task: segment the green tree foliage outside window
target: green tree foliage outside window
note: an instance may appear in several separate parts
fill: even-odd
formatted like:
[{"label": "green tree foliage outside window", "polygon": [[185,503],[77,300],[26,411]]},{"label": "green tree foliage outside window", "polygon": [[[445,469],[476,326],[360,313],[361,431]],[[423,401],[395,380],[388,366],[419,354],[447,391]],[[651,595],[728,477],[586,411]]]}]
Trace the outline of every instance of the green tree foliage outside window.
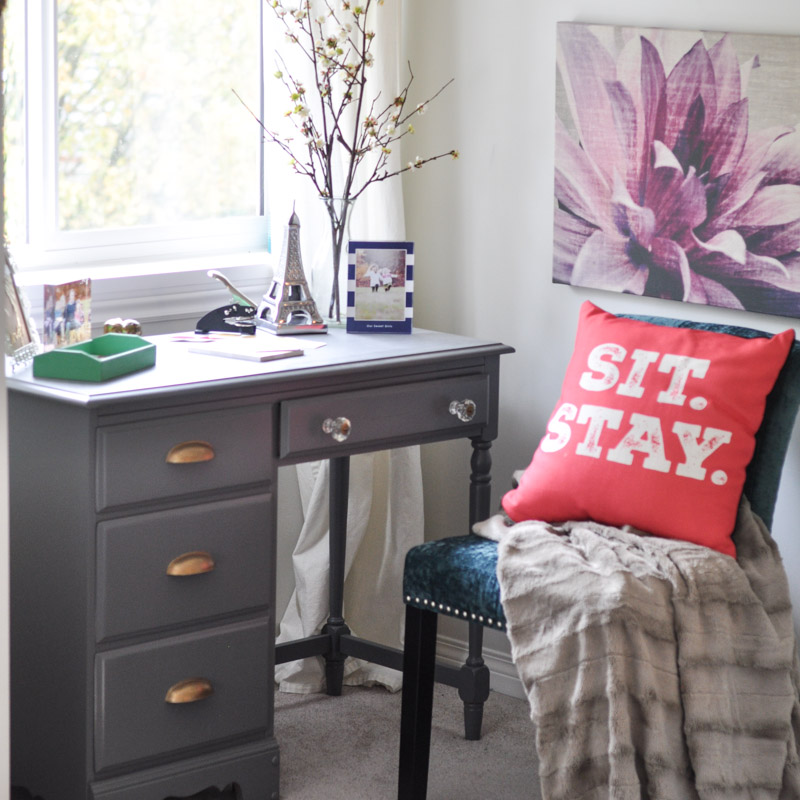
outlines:
[{"label": "green tree foliage outside window", "polygon": [[251,2],[212,3],[208,13],[201,13],[197,2],[148,0],[63,0],[58,3],[58,53],[59,227],[63,230],[161,224],[223,216],[258,214],[260,202],[258,144],[242,115],[230,88],[242,86],[255,99],[259,92],[258,5]]},{"label": "green tree foliage outside window", "polygon": [[[92,0],[59,0],[56,4],[55,165],[57,209],[56,230],[66,232],[173,224],[224,217],[251,216],[261,213],[261,141],[232,91],[244,92],[257,107],[261,93],[260,6],[252,0]],[[22,47],[18,45],[5,81],[15,108],[21,117]],[[10,162],[23,142],[21,123],[12,121],[6,136]],[[12,165],[12,192],[20,192]]]}]

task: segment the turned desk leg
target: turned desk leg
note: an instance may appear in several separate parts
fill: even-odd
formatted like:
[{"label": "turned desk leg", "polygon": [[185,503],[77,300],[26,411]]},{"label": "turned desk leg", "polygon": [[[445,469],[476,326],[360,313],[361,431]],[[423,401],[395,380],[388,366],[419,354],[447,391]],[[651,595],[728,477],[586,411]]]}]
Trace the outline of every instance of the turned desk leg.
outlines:
[{"label": "turned desk leg", "polygon": [[492,462],[490,450],[492,443],[476,437],[471,440],[473,450],[470,463],[471,467],[469,497],[469,524],[471,528],[474,523],[488,518],[491,513],[491,472]]},{"label": "turned desk leg", "polygon": [[329,617],[321,632],[330,637],[330,647],[325,656],[326,689],[327,695],[341,695],[346,655],[341,650],[340,637],[351,633],[343,618],[343,605],[347,527],[350,458],[345,456],[330,459],[329,506]]},{"label": "turned desk leg", "polygon": [[[482,657],[483,627],[480,623],[470,623],[468,657],[461,669],[461,684],[459,688],[459,695],[464,704],[464,716],[465,738],[469,740],[480,740],[484,703],[489,694],[490,672]],[[473,453],[471,459],[469,524],[471,528],[475,522],[485,519],[490,515],[491,499],[491,442],[476,438],[472,440]]]}]

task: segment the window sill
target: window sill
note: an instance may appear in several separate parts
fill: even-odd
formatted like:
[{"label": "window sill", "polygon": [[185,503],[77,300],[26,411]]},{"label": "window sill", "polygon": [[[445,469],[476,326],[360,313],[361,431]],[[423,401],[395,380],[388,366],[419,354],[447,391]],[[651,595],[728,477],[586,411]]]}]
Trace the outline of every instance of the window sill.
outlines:
[{"label": "window sill", "polygon": [[85,278],[92,279],[91,315],[93,335],[97,335],[106,319],[113,317],[134,318],[142,323],[145,334],[193,328],[197,319],[209,310],[232,302],[232,296],[220,281],[206,275],[210,269],[219,270],[245,295],[258,302],[268,287],[272,275],[271,256],[263,251],[161,261],[115,263],[101,267],[71,270],[26,270],[16,274],[15,278],[29,300],[34,321],[41,330],[43,299],[42,286],[49,283],[58,284]]},{"label": "window sill", "polygon": [[138,259],[122,260],[84,267],[66,268],[32,268],[16,271],[16,283],[21,286],[32,286],[48,284],[57,284],[87,278],[94,280],[147,277],[180,273],[244,267],[268,267],[272,256],[266,251],[247,251],[242,252],[215,254],[206,256],[178,257],[167,259]]}]

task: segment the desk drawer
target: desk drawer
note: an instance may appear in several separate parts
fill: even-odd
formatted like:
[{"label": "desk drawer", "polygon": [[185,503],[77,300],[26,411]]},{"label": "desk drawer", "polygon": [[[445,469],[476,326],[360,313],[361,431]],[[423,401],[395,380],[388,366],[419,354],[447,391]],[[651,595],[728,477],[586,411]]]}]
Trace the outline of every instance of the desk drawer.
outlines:
[{"label": "desk drawer", "polygon": [[[489,405],[489,380],[486,374],[413,383],[364,391],[345,392],[287,401],[281,404],[281,457],[333,457],[352,447],[372,444],[390,446],[408,444],[404,437],[412,438],[486,424]],[[350,433],[344,442],[339,442],[323,430],[324,420],[342,418],[349,421]],[[451,401],[463,401],[467,399],[475,402],[475,413],[469,423],[465,423],[449,411]]]},{"label": "desk drawer", "polygon": [[[97,771],[134,761],[249,734],[264,736],[271,733],[273,683],[272,643],[274,622],[270,615],[259,621],[239,624],[98,654],[95,664],[95,758]],[[211,694],[191,702],[170,703],[165,699],[170,689],[189,679],[207,681]]]},{"label": "desk drawer", "polygon": [[274,567],[270,541],[273,507],[271,494],[254,496],[113,520],[98,525],[97,552],[97,641],[133,632],[150,630],[247,609],[271,606]]},{"label": "desk drawer", "polygon": [[251,407],[190,414],[135,423],[100,427],[97,434],[97,509],[102,510],[109,507],[268,480],[272,437],[272,413],[269,407]]},{"label": "desk drawer", "polygon": [[[205,798],[209,800],[234,800],[238,798],[278,798],[280,749],[274,739],[266,739],[261,742],[249,743],[208,754],[197,756],[171,763],[168,767],[157,767],[91,782],[88,800],[149,800]],[[238,788],[238,794],[233,791],[223,792],[223,787],[230,787],[234,782]]]}]

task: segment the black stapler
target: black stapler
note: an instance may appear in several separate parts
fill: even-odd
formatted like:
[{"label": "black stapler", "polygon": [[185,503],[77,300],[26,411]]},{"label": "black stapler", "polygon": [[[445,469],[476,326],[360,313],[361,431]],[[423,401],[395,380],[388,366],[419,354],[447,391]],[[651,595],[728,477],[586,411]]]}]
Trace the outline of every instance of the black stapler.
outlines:
[{"label": "black stapler", "polygon": [[256,327],[255,322],[256,304],[240,291],[221,273],[215,270],[208,270],[208,276],[219,280],[229,289],[235,302],[215,309],[204,315],[196,324],[196,333],[221,332],[230,332],[248,335],[255,335]]}]

